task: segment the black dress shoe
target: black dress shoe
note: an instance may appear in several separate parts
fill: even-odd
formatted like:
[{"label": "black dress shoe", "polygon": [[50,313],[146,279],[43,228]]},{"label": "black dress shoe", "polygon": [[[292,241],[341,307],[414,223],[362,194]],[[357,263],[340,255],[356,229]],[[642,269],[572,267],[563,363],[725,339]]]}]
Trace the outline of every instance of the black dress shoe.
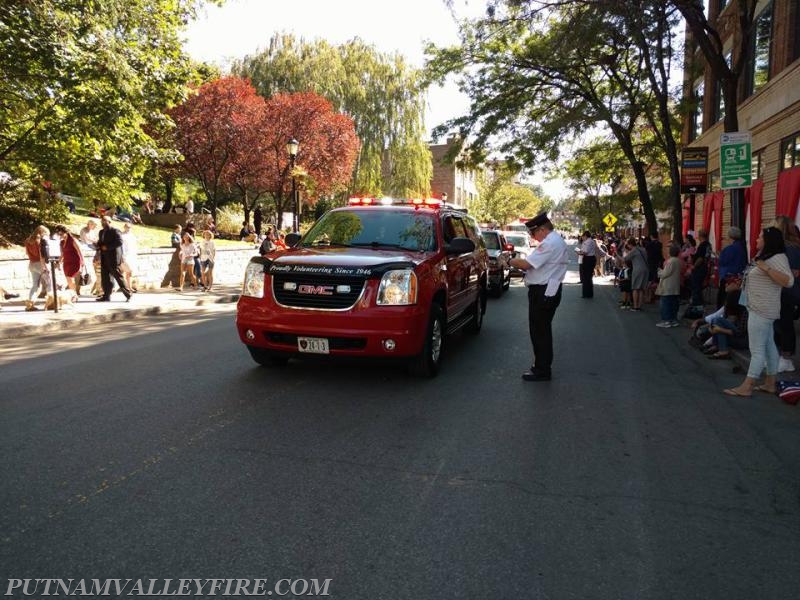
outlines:
[{"label": "black dress shoe", "polygon": [[531,371],[527,371],[522,374],[522,379],[525,381],[551,381],[551,375],[534,372]]},{"label": "black dress shoe", "polygon": [[4,299],[7,300],[14,299],[19,297],[19,294],[9,293],[4,293]]},{"label": "black dress shoe", "polygon": [[110,301],[110,298],[103,296],[99,296],[101,297],[96,298],[96,301],[101,302],[106,302]]}]

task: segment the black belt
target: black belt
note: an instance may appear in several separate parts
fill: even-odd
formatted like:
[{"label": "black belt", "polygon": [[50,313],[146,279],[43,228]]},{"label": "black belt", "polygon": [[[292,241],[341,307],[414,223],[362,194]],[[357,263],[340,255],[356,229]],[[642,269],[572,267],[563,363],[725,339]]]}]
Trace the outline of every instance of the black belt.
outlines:
[{"label": "black belt", "polygon": [[527,287],[536,288],[543,287],[547,287],[548,284],[531,284]]}]

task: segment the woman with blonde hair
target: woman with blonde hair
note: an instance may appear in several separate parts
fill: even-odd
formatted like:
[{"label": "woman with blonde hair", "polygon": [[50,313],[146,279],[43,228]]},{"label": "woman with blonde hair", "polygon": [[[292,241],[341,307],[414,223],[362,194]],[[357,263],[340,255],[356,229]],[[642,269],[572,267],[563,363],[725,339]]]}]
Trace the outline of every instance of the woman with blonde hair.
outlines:
[{"label": "woman with blonde hair", "polygon": [[795,313],[800,297],[800,282],[796,281],[800,273],[800,232],[794,221],[786,216],[780,215],[775,218],[775,227],[781,231],[785,244],[785,250],[790,268],[796,279],[795,284],[790,288],[782,288],[781,295],[780,315],[775,324],[775,341],[780,353],[778,368],[778,372],[790,372],[796,370],[792,358],[796,351]]},{"label": "woman with blonde hair", "polygon": [[180,271],[179,288],[182,292],[186,275],[190,276],[193,286],[197,287],[198,282],[194,270],[194,259],[199,253],[196,245],[192,237],[189,233],[184,233],[178,250],[180,261]]},{"label": "woman with blonde hair", "polygon": [[34,302],[38,295],[40,287],[44,284],[43,277],[49,274],[46,263],[42,258],[41,249],[42,240],[46,240],[50,235],[49,229],[41,224],[31,234],[25,241],[24,245],[29,262],[28,269],[31,276],[32,284],[25,305],[27,311],[35,311],[40,309],[35,307]]}]

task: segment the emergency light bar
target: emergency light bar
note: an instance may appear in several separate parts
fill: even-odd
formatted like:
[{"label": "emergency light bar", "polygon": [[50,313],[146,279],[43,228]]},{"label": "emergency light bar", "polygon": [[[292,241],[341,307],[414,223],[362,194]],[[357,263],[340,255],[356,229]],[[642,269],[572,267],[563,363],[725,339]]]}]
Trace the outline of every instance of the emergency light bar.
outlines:
[{"label": "emergency light bar", "polygon": [[400,199],[387,197],[378,198],[368,197],[350,197],[348,203],[349,205],[354,206],[389,205],[399,206],[404,205],[411,205],[417,207],[442,207],[444,204],[441,199],[433,198]]}]

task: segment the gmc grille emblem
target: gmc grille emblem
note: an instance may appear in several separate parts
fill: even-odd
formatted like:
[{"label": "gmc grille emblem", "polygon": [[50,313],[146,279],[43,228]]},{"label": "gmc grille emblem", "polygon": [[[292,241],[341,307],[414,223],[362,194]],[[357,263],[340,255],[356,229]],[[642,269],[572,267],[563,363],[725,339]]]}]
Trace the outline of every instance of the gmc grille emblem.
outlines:
[{"label": "gmc grille emblem", "polygon": [[334,295],[334,285],[322,285],[318,286],[303,284],[298,286],[297,291],[299,294],[314,295]]}]

